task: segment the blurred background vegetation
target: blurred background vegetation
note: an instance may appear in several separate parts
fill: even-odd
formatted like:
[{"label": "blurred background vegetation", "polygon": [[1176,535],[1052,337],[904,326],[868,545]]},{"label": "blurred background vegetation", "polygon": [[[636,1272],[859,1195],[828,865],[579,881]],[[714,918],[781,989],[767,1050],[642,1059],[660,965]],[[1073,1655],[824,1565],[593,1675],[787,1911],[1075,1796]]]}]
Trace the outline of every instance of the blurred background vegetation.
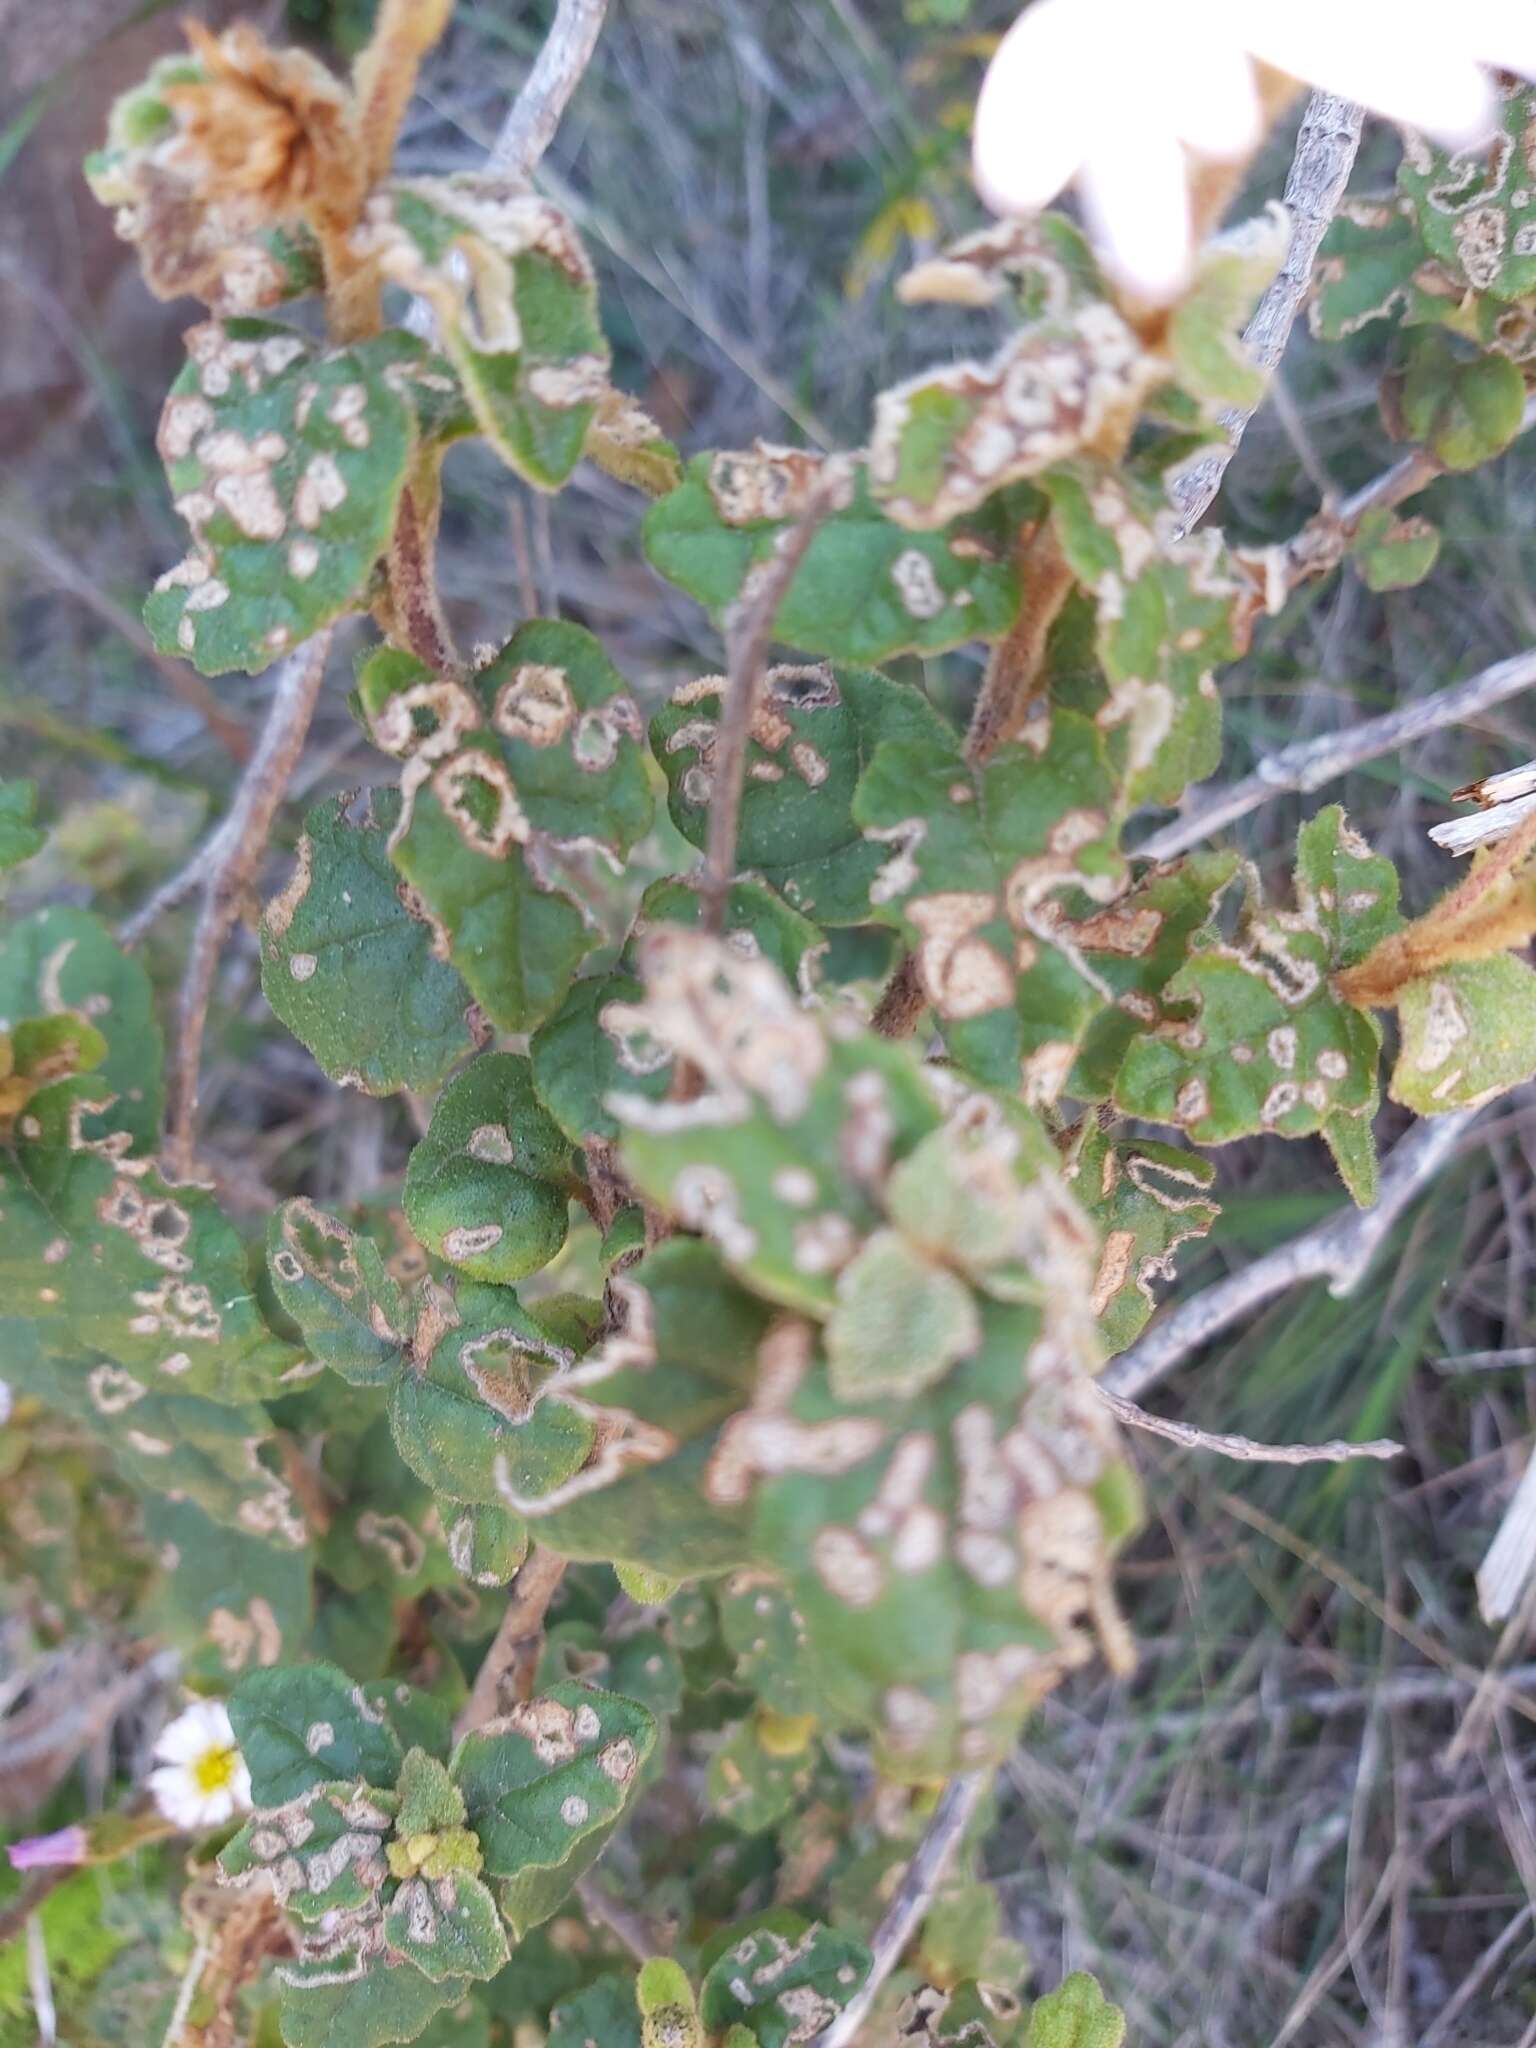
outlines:
[{"label": "blurred background vegetation", "polygon": [[[1128,2010],[1137,2048],[1516,2048],[1536,2044],[1536,1697],[1527,1609],[1497,1641],[1478,1620],[1471,1578],[1530,1447],[1536,1386],[1536,1106],[1516,1095],[1427,1194],[1354,1298],[1296,1293],[1186,1368],[1154,1403],[1213,1428],[1273,1439],[1400,1435],[1409,1458],[1316,1473],[1226,1465],[1140,1438],[1154,1518],[1124,1574],[1144,1663],[1131,1684],[1076,1682],[1052,1701],[1011,1770],[990,1855],[1006,1922],[1048,1982],[1087,1966]],[[875,391],[966,339],[963,318],[898,308],[891,285],[907,261],[979,220],[966,172],[966,124],[984,56],[1011,10],[990,0],[620,0],[543,177],[593,249],[620,383],[637,392],[686,451],[766,439],[825,447],[862,440]],[[37,777],[51,845],[20,877],[12,907],[64,899],[127,915],[217,818],[270,687],[263,677],[202,680],[148,650],[137,603],[180,546],[152,435],[193,307],[155,305],[77,174],[114,94],[179,39],[174,11],[107,0],[0,1],[0,743],[3,772]],[[101,1792],[153,1734],[153,1670],[126,1632],[149,1575],[133,1508],[48,1419],[20,1412],[0,1434],[0,1823],[36,1829],[62,1784]],[[1345,725],[1515,653],[1536,635],[1536,493],[1525,443],[1485,474],[1438,482],[1421,504],[1446,533],[1439,569],[1422,588],[1376,598],[1352,575],[1308,587],[1223,682],[1231,776],[1283,741]],[[641,562],[635,500],[589,469],[555,502],[535,498],[471,448],[449,463],[443,582],[461,642],[498,638],[528,609],[557,610],[597,631],[647,702],[721,659],[709,622]],[[387,1202],[414,1132],[405,1107],[334,1090],[265,1012],[249,931],[227,953],[204,1071],[205,1161],[253,1229],[278,1192]],[[1387,343],[1378,327],[1339,349],[1297,341],[1228,478],[1223,513],[1237,537],[1275,541],[1393,458],[1375,403]],[[1457,784],[1536,754],[1536,717],[1520,702],[1327,791],[1403,870],[1406,905],[1422,909],[1451,872],[1423,835]],[[405,132],[406,166],[434,172],[476,162],[541,40],[548,4],[464,0]],[[1186,1256],[1180,1288],[1194,1288],[1307,1226],[1340,1199],[1321,1145],[1262,1143],[1220,1154],[1221,1224]],[[136,2041],[132,1985],[181,1939],[153,1891],[83,1875],[49,1907],[68,1967],[126,1977],[118,2039]],[[347,712],[339,660],[274,847],[269,885],[308,801],[384,774]],[[299,0],[257,15],[341,59],[366,35],[368,0]],[[1281,888],[1307,799],[1278,798],[1238,828],[1241,846]],[[0,2048],[32,2040],[20,1943],[0,1947]],[[968,653],[907,667],[947,709],[964,707],[980,665]],[[169,991],[188,932],[177,916],[157,925],[146,957]],[[1291,138],[1280,134],[1254,172],[1254,195],[1279,192]],[[1368,138],[1357,188],[1390,175],[1394,138]]]}]

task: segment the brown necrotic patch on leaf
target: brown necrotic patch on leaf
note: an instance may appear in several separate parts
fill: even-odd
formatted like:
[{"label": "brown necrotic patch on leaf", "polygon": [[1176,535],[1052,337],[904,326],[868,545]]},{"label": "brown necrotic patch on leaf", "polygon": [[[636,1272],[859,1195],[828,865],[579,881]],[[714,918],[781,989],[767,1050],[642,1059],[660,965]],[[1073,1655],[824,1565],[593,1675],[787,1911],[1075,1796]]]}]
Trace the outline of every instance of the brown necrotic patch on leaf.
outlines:
[{"label": "brown necrotic patch on leaf", "polygon": [[549,664],[526,663],[519,666],[497,692],[492,723],[508,738],[541,748],[557,744],[564,738],[575,716],[575,701],[565,671]]},{"label": "brown necrotic patch on leaf", "polygon": [[[1092,302],[1062,320],[1023,328],[990,359],[921,373],[878,397],[869,451],[870,483],[894,520],[916,529],[938,528],[978,507],[994,492],[1093,446],[1107,428],[1131,415],[1148,389],[1166,375],[1166,364],[1145,351],[1134,333],[1110,305]],[[942,453],[934,454],[937,435],[943,434]]]}]

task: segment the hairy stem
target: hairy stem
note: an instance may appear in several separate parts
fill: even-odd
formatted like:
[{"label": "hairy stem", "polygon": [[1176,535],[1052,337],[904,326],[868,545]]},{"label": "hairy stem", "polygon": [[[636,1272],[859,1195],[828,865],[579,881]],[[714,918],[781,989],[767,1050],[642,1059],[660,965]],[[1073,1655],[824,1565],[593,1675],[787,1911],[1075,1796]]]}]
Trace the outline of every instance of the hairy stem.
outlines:
[{"label": "hairy stem", "polygon": [[488,158],[489,170],[528,179],[550,146],[564,112],[590,62],[605,19],[608,0],[559,0],[555,21],[539,55],[493,143]]},{"label": "hairy stem", "polygon": [[699,889],[705,928],[717,934],[723,931],[735,859],[748,747],[764,666],[776,618],[805,554],[846,480],[846,464],[830,458],[822,469],[796,521],[778,540],[774,554],[746,581],[727,622],[727,677],[715,742],[707,844]]},{"label": "hairy stem", "polygon": [[1307,1280],[1327,1278],[1333,1296],[1346,1296],[1359,1282],[1401,1214],[1451,1158],[1480,1111],[1464,1110],[1420,1122],[1402,1139],[1382,1169],[1378,1202],[1368,1210],[1347,1209],[1170,1309],[1132,1346],[1112,1361],[1097,1383],[1100,1390],[1131,1401],[1169,1376],[1188,1357],[1267,1300]]},{"label": "hairy stem", "polygon": [[323,681],[332,632],[326,628],[280,667],[268,715],[255,752],[239,782],[227,819],[209,845],[199,882],[202,904],[179,996],[175,1043],[170,1067],[167,1159],[173,1177],[185,1177],[191,1169],[202,1043],[214,981],[225,940],[237,919],[268,842],[271,824],[301,753]]},{"label": "hairy stem", "polygon": [[1359,765],[1454,725],[1461,725],[1536,684],[1536,648],[1519,653],[1437,693],[1338,732],[1298,741],[1263,759],[1253,773],[1227,786],[1200,794],[1188,812],[1147,837],[1131,857],[1161,862],[1177,857],[1282,793],[1313,793]]},{"label": "hairy stem", "polygon": [[470,1694],[454,1723],[455,1740],[494,1719],[501,1710],[504,1683],[515,1699],[527,1698],[543,1641],[546,1613],[567,1569],[567,1560],[550,1550],[535,1547],[512,1580],[509,1601],[495,1637],[482,1662]]},{"label": "hairy stem", "polygon": [[945,1784],[924,1834],[871,1941],[872,1965],[863,1985],[830,2026],[818,2036],[813,2048],[852,2048],[878,1994],[923,1918],[989,1785],[992,1775],[985,1770],[956,1775]]},{"label": "hairy stem", "polygon": [[994,646],[966,739],[966,758],[975,766],[985,761],[998,745],[1017,736],[1044,679],[1046,650],[1050,631],[1072,591],[1076,580],[1061,548],[1053,523],[1048,519],[1044,524],[1021,535],[1019,550],[1020,613],[1009,633]]}]

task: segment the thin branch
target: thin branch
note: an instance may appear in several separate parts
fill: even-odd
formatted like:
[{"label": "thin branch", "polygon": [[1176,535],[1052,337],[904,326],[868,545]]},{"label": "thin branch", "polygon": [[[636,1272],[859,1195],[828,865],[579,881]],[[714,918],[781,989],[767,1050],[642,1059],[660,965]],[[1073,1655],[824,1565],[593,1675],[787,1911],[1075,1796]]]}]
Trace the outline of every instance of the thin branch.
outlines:
[{"label": "thin branch", "polygon": [[268,715],[255,752],[241,778],[225,822],[208,846],[205,869],[199,879],[202,904],[179,996],[176,1042],[170,1070],[169,1128],[167,1154],[173,1176],[185,1177],[191,1166],[202,1044],[207,1012],[222,949],[266,848],[271,825],[303,747],[322,684],[331,637],[327,628],[294,653],[279,670]]},{"label": "thin branch", "polygon": [[[1343,197],[1360,142],[1363,110],[1350,102],[1320,91],[1312,93],[1302,120],[1283,197],[1293,226],[1285,262],[1259,302],[1243,337],[1254,365],[1267,375],[1279,365],[1309,284],[1317,249]],[[1172,495],[1186,531],[1195,525],[1211,505],[1254,411],[1250,409],[1229,411],[1221,418],[1227,442],[1183,474]]]},{"label": "thin branch", "polygon": [[481,1664],[469,1697],[454,1723],[455,1740],[495,1718],[500,1710],[503,1681],[510,1677],[516,1694],[525,1697],[524,1686],[531,1676],[543,1638],[546,1612],[565,1574],[568,1560],[547,1549],[534,1547],[512,1581],[508,1603],[496,1635]]},{"label": "thin branch", "polygon": [[723,930],[735,860],[748,745],[766,658],[778,612],[815,535],[847,483],[847,463],[831,457],[824,464],[794,524],[777,540],[774,553],[748,578],[727,620],[727,676],[714,750],[708,839],[699,889],[704,927],[717,933]]},{"label": "thin branch", "polygon": [[588,1872],[574,1885],[575,1894],[590,1918],[607,1928],[634,1959],[642,1964],[654,1957],[668,1953],[671,1944],[640,1915],[604,1890],[593,1872]]},{"label": "thin branch", "polygon": [[1357,1285],[1404,1210],[1451,1157],[1479,1111],[1462,1110],[1420,1121],[1399,1144],[1382,1169],[1378,1202],[1368,1210],[1347,1209],[1172,1308],[1132,1346],[1113,1361],[1097,1383],[1102,1392],[1131,1401],[1167,1377],[1187,1357],[1264,1302],[1304,1281],[1327,1277],[1333,1296],[1346,1296]]},{"label": "thin branch", "polygon": [[[1336,505],[1324,507],[1293,539],[1278,550],[1280,587],[1287,593],[1309,578],[1330,572],[1343,558],[1367,514],[1377,510],[1392,510],[1445,473],[1443,464],[1425,448],[1415,447],[1365,486]],[[1536,393],[1527,398],[1519,431],[1522,435],[1536,425]]]},{"label": "thin branch", "polygon": [[487,166],[492,172],[523,178],[530,177],[552,142],[561,118],[592,57],[605,17],[608,0],[558,0],[556,17],[544,45],[489,151]]},{"label": "thin branch", "polygon": [[1196,800],[1191,810],[1154,833],[1133,851],[1133,858],[1162,861],[1177,857],[1282,793],[1311,793],[1365,762],[1415,742],[1445,728],[1467,722],[1536,684],[1536,648],[1498,662],[1465,680],[1418,701],[1340,731],[1296,742],[1265,758],[1252,774]]},{"label": "thin branch", "polygon": [[1189,1449],[1209,1451],[1238,1461],[1298,1466],[1316,1463],[1341,1463],[1357,1458],[1388,1460],[1403,1454],[1404,1445],[1391,1440],[1349,1441],[1336,1438],[1319,1444],[1266,1444],[1238,1435],[1209,1432],[1188,1423],[1155,1415],[1100,1385],[1100,1397],[1123,1424],[1166,1439]]},{"label": "thin branch", "polygon": [[924,1834],[871,1941],[871,1971],[851,2002],[816,2040],[812,2048],[852,2048],[880,1990],[928,1910],[965,1831],[972,1820],[991,1780],[989,1771],[958,1774],[945,1784]]},{"label": "thin branch", "polygon": [[101,619],[156,668],[173,695],[197,714],[233,759],[243,764],[250,756],[253,741],[243,725],[226,711],[201,677],[187,665],[160,654],[139,621],[121,606],[61,548],[42,535],[0,517],[0,543],[25,558],[43,576]]}]

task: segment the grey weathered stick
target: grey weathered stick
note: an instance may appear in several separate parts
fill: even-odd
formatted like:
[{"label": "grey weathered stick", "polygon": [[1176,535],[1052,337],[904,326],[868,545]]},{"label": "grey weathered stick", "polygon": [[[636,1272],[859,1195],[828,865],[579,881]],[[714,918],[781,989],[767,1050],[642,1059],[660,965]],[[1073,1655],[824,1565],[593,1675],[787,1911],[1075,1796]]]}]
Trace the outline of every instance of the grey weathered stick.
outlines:
[{"label": "grey weathered stick", "polygon": [[728,618],[726,632],[728,660],[724,694],[716,734],[712,774],[708,838],[699,890],[706,929],[722,931],[735,859],[748,744],[764,666],[777,615],[811,542],[847,480],[846,463],[829,457],[793,526],[780,537],[773,555],[749,577]]},{"label": "grey weathered stick", "polygon": [[559,0],[555,21],[521,91],[492,144],[487,161],[490,171],[524,178],[529,177],[551,144],[562,116],[591,59],[604,21],[608,0]]},{"label": "grey weathered stick", "polygon": [[816,2039],[811,2048],[848,2048],[855,2042],[878,1993],[924,1916],[990,1781],[990,1772],[978,1771],[956,1775],[945,1784],[926,1830],[871,1941],[872,1963],[869,1974],[852,2001]]},{"label": "grey weathered stick", "polygon": [[1157,830],[1133,852],[1134,859],[1172,860],[1282,793],[1310,793],[1358,766],[1450,726],[1463,724],[1536,684],[1536,648],[1507,658],[1444,690],[1338,732],[1296,742],[1265,758],[1251,775],[1197,797],[1188,813]]},{"label": "grey weathered stick", "polygon": [[204,1025],[220,955],[266,848],[271,825],[305,741],[324,675],[332,634],[328,627],[295,652],[279,669],[268,714],[255,751],[241,777],[226,820],[205,849],[198,883],[203,899],[179,996],[176,1042],[169,1075],[168,1158],[173,1175],[185,1176],[190,1169]]},{"label": "grey weathered stick", "polygon": [[1335,1297],[1351,1293],[1403,1211],[1453,1153],[1480,1111],[1462,1110],[1421,1121],[1400,1142],[1382,1169],[1378,1202],[1368,1210],[1347,1209],[1172,1308],[1133,1345],[1112,1362],[1097,1383],[1102,1392],[1131,1401],[1166,1377],[1187,1357],[1264,1302],[1304,1281],[1325,1277]]},{"label": "grey weathered stick", "polygon": [[1404,1446],[1392,1440],[1349,1441],[1337,1438],[1317,1444],[1267,1444],[1238,1435],[1210,1432],[1186,1422],[1155,1415],[1100,1384],[1097,1392],[1123,1424],[1166,1439],[1187,1448],[1212,1452],[1237,1461],[1291,1465],[1344,1462],[1358,1458],[1387,1460],[1403,1454]]},{"label": "grey weathered stick", "polygon": [[[1268,375],[1281,360],[1309,283],[1318,247],[1342,199],[1357,153],[1362,127],[1362,109],[1345,100],[1320,91],[1312,93],[1302,120],[1283,197],[1293,226],[1285,262],[1261,299],[1245,331],[1244,342],[1255,365]],[[1172,494],[1185,530],[1195,525],[1209,507],[1253,413],[1239,410],[1223,415],[1226,444],[1183,473]]]}]

